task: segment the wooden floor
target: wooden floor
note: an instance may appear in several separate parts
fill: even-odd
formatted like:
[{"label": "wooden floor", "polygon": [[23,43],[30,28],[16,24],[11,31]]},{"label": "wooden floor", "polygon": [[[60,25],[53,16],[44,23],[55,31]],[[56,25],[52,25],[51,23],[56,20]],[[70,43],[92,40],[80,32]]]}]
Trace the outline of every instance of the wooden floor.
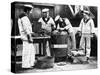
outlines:
[{"label": "wooden floor", "polygon": [[32,68],[34,69],[23,70],[21,67],[21,62],[17,62],[16,67],[17,73],[31,73],[44,72],[49,72],[62,71],[76,70],[80,70],[91,69],[96,69],[97,67],[97,61],[94,57],[90,59],[89,63],[81,64],[72,64],[64,61],[60,62],[58,62],[54,63],[54,67],[49,69],[40,69]]}]

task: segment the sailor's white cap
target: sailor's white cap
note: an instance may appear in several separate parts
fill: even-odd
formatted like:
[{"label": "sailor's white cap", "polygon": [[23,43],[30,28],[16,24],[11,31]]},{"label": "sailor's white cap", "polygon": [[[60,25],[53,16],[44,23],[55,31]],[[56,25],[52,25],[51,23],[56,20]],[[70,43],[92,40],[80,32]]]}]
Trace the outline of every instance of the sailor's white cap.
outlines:
[{"label": "sailor's white cap", "polygon": [[42,12],[48,12],[50,10],[47,8],[43,9],[42,8]]},{"label": "sailor's white cap", "polygon": [[92,12],[87,10],[83,10],[82,13],[84,13],[88,15],[92,18],[96,17],[92,14]]},{"label": "sailor's white cap", "polygon": [[90,12],[86,10],[83,10],[83,13],[90,14]]},{"label": "sailor's white cap", "polygon": [[33,6],[28,4],[25,4],[24,7],[33,8]]},{"label": "sailor's white cap", "polygon": [[57,21],[60,17],[60,15],[58,15],[55,17],[55,21]]}]

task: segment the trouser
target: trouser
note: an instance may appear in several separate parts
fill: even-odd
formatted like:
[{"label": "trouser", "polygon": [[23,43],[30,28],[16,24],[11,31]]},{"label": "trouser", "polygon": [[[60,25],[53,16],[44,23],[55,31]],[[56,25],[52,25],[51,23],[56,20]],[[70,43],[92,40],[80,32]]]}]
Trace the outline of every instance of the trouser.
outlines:
[{"label": "trouser", "polygon": [[[82,36],[80,41],[80,48],[84,49],[84,52],[86,52],[86,57],[90,57],[90,52],[91,52],[91,46],[90,46],[91,45],[91,38],[90,35],[82,34]],[[86,50],[86,51],[85,51]]]},{"label": "trouser", "polygon": [[50,41],[44,41],[43,43],[43,47],[44,51],[43,49],[43,55],[48,56],[52,55],[51,54],[50,49],[51,51],[50,46],[51,46]]},{"label": "trouser", "polygon": [[35,47],[33,43],[29,43],[28,41],[23,41],[23,45],[22,58],[22,68],[31,68],[29,67],[34,66],[35,58]]},{"label": "trouser", "polygon": [[76,42],[74,33],[70,33],[68,39],[68,50],[75,50],[76,48]]},{"label": "trouser", "polygon": [[71,62],[71,64],[74,60],[74,57],[72,52],[71,51],[76,49],[76,41],[74,33],[70,33],[68,36],[67,41],[68,39],[67,44],[68,44],[67,53],[67,61]]}]

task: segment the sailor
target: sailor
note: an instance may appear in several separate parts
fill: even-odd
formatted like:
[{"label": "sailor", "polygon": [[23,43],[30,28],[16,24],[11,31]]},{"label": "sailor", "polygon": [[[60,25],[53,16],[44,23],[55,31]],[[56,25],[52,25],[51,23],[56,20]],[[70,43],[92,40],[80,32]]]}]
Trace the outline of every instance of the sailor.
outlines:
[{"label": "sailor", "polygon": [[70,40],[72,47],[71,45],[73,51],[74,50],[76,49],[76,43],[75,39],[74,32],[73,28],[69,20],[67,19],[69,18],[63,18],[59,15],[57,15],[55,19],[56,26],[56,30],[61,31],[66,31],[70,37],[72,39]]},{"label": "sailor", "polygon": [[[73,28],[69,20],[67,19],[69,18],[63,18],[59,15],[57,15],[55,19],[56,26],[56,30],[54,32],[55,34],[60,32],[61,33],[65,34],[66,35],[68,35],[68,38],[65,39],[69,39],[67,41],[68,43],[68,47],[67,45],[68,49],[67,54],[68,58],[71,57],[72,57],[72,53],[71,52],[72,50],[76,50],[76,44],[74,32]],[[72,58],[71,58],[72,60],[74,59]],[[66,33],[67,33],[68,34],[66,34]]]},{"label": "sailor", "polygon": [[19,30],[21,38],[23,42],[22,58],[22,68],[25,69],[29,68],[33,68],[35,61],[35,48],[33,42],[32,35],[30,34],[34,33],[32,31],[32,26],[28,16],[31,12],[32,8],[33,8],[32,5],[26,5],[28,4],[24,5],[24,13],[19,16],[18,21]]},{"label": "sailor", "polygon": [[94,36],[94,22],[92,18],[94,18],[94,15],[88,10],[84,10],[82,11],[83,17],[80,23],[79,28],[81,38],[80,43],[80,48],[84,50],[85,53],[85,43],[86,45],[86,56],[87,62],[90,57],[91,47],[91,38],[93,34]]},{"label": "sailor", "polygon": [[[44,8],[42,11],[42,17],[37,21],[41,23],[42,27],[43,31],[44,29],[45,34],[49,35],[50,37],[51,33],[55,27],[55,23],[52,17],[49,16],[49,9],[48,8]],[[45,53],[43,54],[48,56],[52,55],[52,52],[48,53],[50,50],[51,52],[50,47],[50,40],[49,43],[45,41],[44,43],[46,50],[45,49],[43,53]],[[48,49],[48,47],[49,47],[49,48]]]},{"label": "sailor", "polygon": [[53,30],[51,29],[55,27],[55,23],[52,17],[49,16],[49,10],[50,9],[46,8],[42,10],[42,17],[37,21],[40,22],[42,25],[42,29],[44,29],[48,31],[49,32],[51,32]]}]

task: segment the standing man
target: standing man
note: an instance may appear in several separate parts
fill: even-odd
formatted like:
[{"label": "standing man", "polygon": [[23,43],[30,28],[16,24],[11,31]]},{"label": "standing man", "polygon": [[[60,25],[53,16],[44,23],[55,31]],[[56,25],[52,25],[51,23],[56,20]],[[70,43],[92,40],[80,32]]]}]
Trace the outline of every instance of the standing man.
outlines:
[{"label": "standing man", "polygon": [[30,5],[24,5],[24,13],[19,16],[18,20],[18,24],[21,37],[22,41],[23,41],[23,45],[22,58],[22,68],[26,68],[24,69],[28,68],[32,68],[34,66],[35,58],[35,48],[33,43],[32,34],[31,36],[32,32],[32,28],[31,23],[28,17],[29,14],[33,7]]},{"label": "standing man", "polygon": [[[52,31],[55,27],[55,24],[53,19],[51,19],[53,18],[49,16],[49,10],[50,9],[46,8],[42,10],[42,17],[37,21],[41,23],[42,27],[43,30],[47,32],[45,33],[50,33],[50,35]],[[47,55],[46,51],[44,49],[44,55]],[[45,46],[48,47],[46,46],[47,44],[46,43],[48,42],[45,42]]]},{"label": "standing man", "polygon": [[76,48],[76,44],[75,37],[74,33],[73,28],[70,22],[67,18],[61,18],[59,14],[58,16],[56,16],[55,20],[56,26],[56,30],[61,31],[66,31],[68,34],[70,38],[70,40],[72,47],[71,45],[72,50],[75,50]]},{"label": "standing man", "polygon": [[[94,33],[94,22],[92,18],[93,14],[89,11],[88,10],[84,10],[83,12],[82,10],[83,17],[80,23],[79,29],[81,37],[80,44],[80,48],[84,49],[84,53],[85,51],[85,46],[86,46],[86,55],[87,61],[89,59],[91,50],[91,45],[90,47],[91,43],[91,35],[95,34]],[[86,44],[86,45],[85,45],[85,44]]]},{"label": "standing man", "polygon": [[67,32],[67,33],[69,37],[65,39],[68,39],[68,50],[67,55],[68,57],[72,56],[71,51],[71,50],[75,50],[76,48],[76,44],[75,37],[74,33],[73,28],[70,22],[67,18],[63,18],[59,16],[61,15],[57,15],[55,19],[56,27],[56,31],[55,29],[56,34],[58,32]]},{"label": "standing man", "polygon": [[51,29],[55,27],[54,19],[53,21],[52,17],[49,16],[49,10],[50,9],[46,8],[42,10],[42,17],[37,21],[40,22],[42,25],[42,29],[44,29],[48,31],[49,32],[51,32],[53,30]]}]

